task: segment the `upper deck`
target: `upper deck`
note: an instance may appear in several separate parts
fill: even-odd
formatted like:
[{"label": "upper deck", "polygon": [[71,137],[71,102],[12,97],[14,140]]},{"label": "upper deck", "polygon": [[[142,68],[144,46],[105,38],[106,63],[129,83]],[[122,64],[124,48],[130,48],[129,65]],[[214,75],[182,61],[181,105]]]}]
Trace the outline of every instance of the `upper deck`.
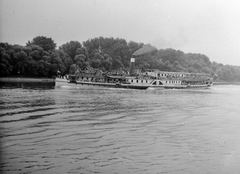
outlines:
[{"label": "upper deck", "polygon": [[197,80],[206,79],[210,79],[212,78],[210,74],[199,73],[195,73],[179,72],[171,72],[155,70],[145,70],[147,71],[140,74],[143,76],[148,76],[155,77],[157,79],[176,79],[187,80],[191,80],[195,79],[195,80],[199,79]]}]

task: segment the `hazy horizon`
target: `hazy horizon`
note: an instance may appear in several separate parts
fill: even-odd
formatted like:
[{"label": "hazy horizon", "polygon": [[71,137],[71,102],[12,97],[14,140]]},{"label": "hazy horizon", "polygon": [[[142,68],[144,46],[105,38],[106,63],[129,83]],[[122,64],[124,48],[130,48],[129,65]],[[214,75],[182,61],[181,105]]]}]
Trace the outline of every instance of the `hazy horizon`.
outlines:
[{"label": "hazy horizon", "polygon": [[45,0],[0,0],[0,42],[7,42],[10,44],[15,44],[24,45],[35,37],[40,36],[51,37],[58,46],[71,41],[77,41],[82,42],[97,37],[106,37],[121,38],[130,41],[140,42],[146,44],[150,44],[160,49],[171,48],[182,51],[186,53],[199,53],[208,56],[211,62],[215,61],[219,63],[240,66],[240,37],[239,33],[240,29],[240,1],[234,0],[194,0],[190,1],[186,0],[151,0],[147,1],[141,0],[73,0],[69,1],[59,0],[53,0],[49,1]]}]

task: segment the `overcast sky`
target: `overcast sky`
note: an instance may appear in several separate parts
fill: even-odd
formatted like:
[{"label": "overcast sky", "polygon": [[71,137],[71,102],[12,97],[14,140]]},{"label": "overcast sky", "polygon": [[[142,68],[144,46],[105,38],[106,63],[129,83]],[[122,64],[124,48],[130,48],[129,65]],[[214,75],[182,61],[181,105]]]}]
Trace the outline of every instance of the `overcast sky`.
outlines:
[{"label": "overcast sky", "polygon": [[0,42],[7,42],[11,44],[16,44],[25,45],[27,41],[32,39],[37,36],[42,36],[51,37],[59,46],[72,40],[82,42],[92,38],[103,36],[106,37],[122,38],[130,41],[141,42],[145,44],[150,44],[160,49],[171,48],[180,50],[186,53],[199,53],[204,54],[209,57],[210,61],[214,61],[220,63],[240,66],[240,0],[0,0]]}]

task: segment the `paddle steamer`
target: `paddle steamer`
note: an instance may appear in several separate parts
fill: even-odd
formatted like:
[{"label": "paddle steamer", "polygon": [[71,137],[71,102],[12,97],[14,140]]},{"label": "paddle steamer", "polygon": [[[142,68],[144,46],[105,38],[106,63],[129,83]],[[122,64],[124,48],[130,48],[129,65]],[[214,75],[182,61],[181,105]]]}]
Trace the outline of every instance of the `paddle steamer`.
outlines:
[{"label": "paddle steamer", "polygon": [[77,75],[69,75],[69,81],[73,83],[85,85],[91,85],[106,86],[120,88],[146,89],[148,88],[161,89],[175,89],[198,88],[210,88],[213,84],[213,79],[210,74],[197,73],[175,72],[168,72],[156,70],[146,70],[145,72],[141,72],[137,73],[133,76],[130,76],[126,74],[122,74],[102,73],[98,72],[92,73],[86,72],[80,73]]}]

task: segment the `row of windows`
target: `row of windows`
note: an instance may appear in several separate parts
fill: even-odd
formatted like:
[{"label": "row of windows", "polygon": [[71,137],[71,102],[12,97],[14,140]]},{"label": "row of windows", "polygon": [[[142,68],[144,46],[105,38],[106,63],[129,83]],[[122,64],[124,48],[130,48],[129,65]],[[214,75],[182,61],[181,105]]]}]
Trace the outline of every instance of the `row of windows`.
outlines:
[{"label": "row of windows", "polygon": [[184,77],[184,75],[182,74],[158,74],[158,76],[165,77],[163,76],[167,76],[180,77]]},{"label": "row of windows", "polygon": [[[174,84],[181,84],[181,81],[165,81],[165,83]],[[163,85],[161,81],[156,81],[151,84],[155,85],[159,84],[157,85]]]},{"label": "row of windows", "polygon": [[[148,83],[148,80],[130,80],[131,83],[135,83],[133,82],[138,83]],[[165,81],[165,83],[174,84],[181,84],[181,81]],[[160,81],[158,81],[160,86],[161,84],[162,86],[162,82]],[[155,82],[155,84],[156,84],[156,83]]]},{"label": "row of windows", "polygon": [[183,76],[188,77],[203,77],[201,76],[205,77],[209,76],[204,74],[199,75],[195,74],[161,74],[159,73],[157,74],[159,78],[159,76],[164,77],[165,76],[166,77],[170,76],[175,77],[185,77]]},{"label": "row of windows", "polygon": [[[148,80],[136,80],[136,83],[148,83]],[[131,80],[132,84],[134,81],[135,80]]]},{"label": "row of windows", "polygon": [[181,81],[166,81],[166,83],[173,83],[178,84],[179,83],[180,85]]}]

